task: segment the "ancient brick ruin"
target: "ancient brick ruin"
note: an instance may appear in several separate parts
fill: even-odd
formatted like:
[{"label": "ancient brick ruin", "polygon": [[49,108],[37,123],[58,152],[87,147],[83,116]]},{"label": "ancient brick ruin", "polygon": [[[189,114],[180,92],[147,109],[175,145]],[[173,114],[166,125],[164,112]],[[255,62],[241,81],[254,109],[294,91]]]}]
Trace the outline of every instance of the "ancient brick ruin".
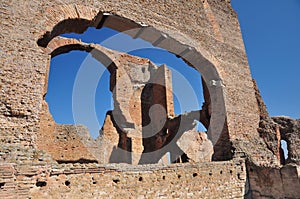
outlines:
[{"label": "ancient brick ruin", "polygon": [[[122,0],[86,1],[56,0],[48,2],[34,0],[22,3],[14,0],[0,3],[1,25],[0,112],[0,198],[300,198],[300,121],[285,117],[270,117],[250,72],[237,17],[228,0],[180,1],[127,1]],[[51,58],[73,50],[81,50],[89,53],[106,67],[110,74],[110,87],[114,101],[114,109],[108,112],[98,138],[93,139],[84,125],[55,124],[45,98],[47,90]],[[158,66],[147,59],[108,49],[98,44],[85,43],[79,40],[62,37],[63,33],[83,33],[89,27],[101,28],[107,27],[124,33],[134,38],[140,38],[172,53],[183,60],[202,75],[204,102],[201,109],[179,115],[174,114],[171,71],[164,65]],[[196,132],[194,121],[199,121],[207,128],[207,132]],[[285,159],[281,146],[281,140],[286,140],[289,158]]]}]

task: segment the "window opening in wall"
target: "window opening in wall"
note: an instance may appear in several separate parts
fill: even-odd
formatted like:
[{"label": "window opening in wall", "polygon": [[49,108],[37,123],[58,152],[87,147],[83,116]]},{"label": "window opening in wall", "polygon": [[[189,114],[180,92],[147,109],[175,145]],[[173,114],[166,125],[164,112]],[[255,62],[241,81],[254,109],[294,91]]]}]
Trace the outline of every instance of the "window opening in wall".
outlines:
[{"label": "window opening in wall", "polygon": [[[76,50],[65,54],[61,54],[51,59],[47,93],[46,96],[46,100],[48,103],[50,111],[55,121],[59,124],[75,124],[76,122],[73,116],[73,89],[76,79],[77,73],[82,65],[87,65],[85,73],[88,77],[80,83],[84,84],[80,86],[87,89],[81,89],[81,100],[82,104],[80,104],[82,114],[82,118],[76,118],[84,124],[88,128],[91,136],[95,138],[99,135],[99,131],[104,122],[106,112],[113,109],[113,103],[112,94],[109,87],[110,77],[109,72],[105,66],[94,58],[89,54],[85,52]],[[86,116],[88,111],[92,112],[96,112],[98,120],[97,122],[89,120]],[[89,83],[93,79],[98,80],[97,87],[90,89]],[[85,103],[90,100],[89,99],[95,97],[95,106],[93,107]]]},{"label": "window opening in wall", "polygon": [[281,140],[281,149],[283,153],[285,161],[286,159],[287,161],[288,155],[288,151],[287,142],[285,140]]}]

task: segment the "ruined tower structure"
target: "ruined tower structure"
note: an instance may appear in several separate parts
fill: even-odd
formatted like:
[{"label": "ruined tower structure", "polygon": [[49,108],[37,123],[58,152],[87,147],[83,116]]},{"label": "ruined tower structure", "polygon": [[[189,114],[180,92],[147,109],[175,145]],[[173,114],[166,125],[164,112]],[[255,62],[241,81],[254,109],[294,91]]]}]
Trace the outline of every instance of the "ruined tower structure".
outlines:
[{"label": "ruined tower structure", "polygon": [[[59,0],[47,1],[37,0],[23,1],[12,0],[0,2],[1,23],[0,60],[0,198],[300,198],[300,148],[300,121],[285,117],[270,117],[268,113],[255,83],[252,79],[236,13],[231,7],[230,0],[149,1],[109,0],[95,1]],[[98,137],[93,139],[84,125],[56,124],[45,100],[47,89],[51,58],[73,50],[81,50],[89,53],[106,67],[110,74],[110,88],[114,101],[114,109],[108,112]],[[146,41],[175,55],[201,74],[202,79],[204,102],[201,109],[179,115],[174,114],[174,101],[172,92],[172,74],[166,65],[158,66],[147,59],[106,48],[98,44],[85,43],[76,39],[63,37],[64,33],[84,33],[90,26],[99,29],[106,27]],[[285,160],[281,147],[281,140],[286,140],[288,149],[288,156]],[[196,132],[195,121],[199,121],[207,128],[207,132]]]}]

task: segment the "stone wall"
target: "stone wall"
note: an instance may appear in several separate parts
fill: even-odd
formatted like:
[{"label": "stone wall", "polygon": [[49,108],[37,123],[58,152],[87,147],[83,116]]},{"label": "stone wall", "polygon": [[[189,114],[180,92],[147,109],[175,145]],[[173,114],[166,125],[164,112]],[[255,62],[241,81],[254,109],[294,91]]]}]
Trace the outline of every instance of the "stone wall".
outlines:
[{"label": "stone wall", "polygon": [[53,159],[57,161],[74,162],[82,160],[91,161],[96,161],[95,157],[89,152],[87,147],[83,141],[90,137],[88,129],[86,127],[77,125],[66,125],[56,124],[53,119],[48,109],[48,105],[45,101],[43,104],[43,109],[41,113],[40,131],[37,137],[36,143],[39,150],[43,150],[50,154]]},{"label": "stone wall", "polygon": [[[294,163],[299,165],[300,163],[299,159],[300,149],[299,150],[300,142],[300,119],[293,119],[289,117],[285,116],[270,117],[268,113],[265,105],[257,87],[256,88],[256,96],[259,107],[260,113],[260,121],[258,131],[260,136],[263,140],[268,148],[276,157],[281,163],[281,164]],[[282,140],[287,142],[287,159],[285,159],[283,150],[281,147],[281,142]]]},{"label": "stone wall", "polygon": [[[259,108],[263,105],[256,99],[254,85],[252,81],[236,13],[232,9],[228,0],[178,1],[139,0],[135,1],[113,0],[94,1],[66,0],[43,1],[39,0],[23,1],[12,0],[0,2],[0,40],[0,57],[1,61],[0,80],[0,198],[40,198],[42,194],[44,198],[89,197],[117,197],[128,198],[132,197],[151,198],[155,197],[166,198],[170,197],[189,198],[263,198],[294,198],[299,196],[299,157],[299,123],[285,118],[274,118],[273,122],[279,126],[280,133],[272,131],[264,131],[265,137],[258,130],[262,112]],[[124,164],[110,165],[101,165],[89,162],[98,158],[87,148],[93,145],[82,142],[59,142],[59,146],[68,149],[57,153],[58,157],[72,150],[73,145],[77,149],[72,161],[65,158],[60,160],[52,154],[51,149],[47,153],[37,147],[51,147],[50,143],[44,142],[58,128],[57,135],[67,129],[74,133],[66,139],[84,137],[86,132],[82,126],[83,134],[75,134],[74,128],[69,126],[57,126],[48,120],[44,100],[46,92],[51,57],[61,53],[69,44],[74,49],[79,48],[100,57],[104,54],[91,52],[97,45],[76,44],[67,40],[55,49],[56,36],[68,32],[82,33],[88,27],[107,27],[120,31],[126,31],[128,35],[146,40],[155,46],[163,48],[178,56],[201,73],[208,92],[205,106],[208,110],[209,125],[208,136],[214,146],[215,160],[225,159],[229,161],[221,162],[175,164],[167,166],[154,165],[129,166]],[[280,165],[278,155],[280,139],[287,139],[289,145],[291,163],[285,166]],[[169,119],[170,122],[184,118],[188,121],[190,116],[198,111]],[[108,55],[104,58],[111,63]],[[61,161],[52,160],[51,154],[56,159]],[[86,159],[80,161],[83,155]]]},{"label": "stone wall", "polygon": [[250,188],[251,191],[248,193],[247,198],[299,198],[300,194],[300,183],[299,179],[300,173],[300,167],[296,165],[287,165],[283,167],[279,168],[265,167],[262,168],[252,164],[248,165],[248,172]]},{"label": "stone wall", "polygon": [[[200,198],[242,198],[247,188],[246,183],[246,167],[244,161],[230,161],[228,162],[202,163],[200,164],[179,164],[167,166],[150,165],[136,166],[117,165],[113,164],[109,165],[85,164],[86,165],[76,164],[71,165],[69,164],[54,165],[51,169],[44,170],[44,174],[39,172],[31,166],[16,167],[16,165],[4,164],[0,165],[2,175],[0,179],[0,197],[13,198],[17,197],[22,198],[26,196],[33,198],[118,198]],[[21,190],[17,187],[24,183]]]},{"label": "stone wall", "polygon": [[287,142],[287,146],[288,156],[287,160],[284,162],[289,163],[294,163],[300,166],[300,119],[293,119],[288,117],[284,117],[282,116],[280,117],[272,117],[272,120],[277,124],[279,133],[281,138],[280,141],[283,140]]},{"label": "stone wall", "polygon": [[[210,92],[212,112],[209,131],[209,137],[215,145],[223,131],[228,133],[230,141],[237,146],[243,146],[243,140],[254,141],[258,134],[256,130],[259,122],[258,110],[255,97],[252,80],[249,69],[236,14],[232,9],[228,1],[218,1],[214,0],[181,2],[177,1],[137,1],[133,2],[121,1],[74,1],[69,0],[62,2],[58,0],[49,2],[35,1],[25,1],[21,6],[18,1],[1,2],[1,14],[5,20],[1,23],[1,39],[1,58],[2,62],[1,73],[2,90],[0,104],[1,140],[6,143],[17,143],[26,146],[35,146],[36,137],[39,127],[40,113],[42,109],[43,96],[46,92],[47,78],[49,67],[49,47],[45,48],[52,38],[64,32],[74,31],[80,33],[84,31],[89,25],[99,28],[105,26],[121,31],[132,29],[128,34],[144,39],[177,55],[183,59],[202,74]],[[258,163],[262,163],[266,160],[272,158],[273,154],[266,151],[265,158],[253,157]],[[110,15],[103,15],[104,11]],[[257,150],[254,146],[252,152]]]}]

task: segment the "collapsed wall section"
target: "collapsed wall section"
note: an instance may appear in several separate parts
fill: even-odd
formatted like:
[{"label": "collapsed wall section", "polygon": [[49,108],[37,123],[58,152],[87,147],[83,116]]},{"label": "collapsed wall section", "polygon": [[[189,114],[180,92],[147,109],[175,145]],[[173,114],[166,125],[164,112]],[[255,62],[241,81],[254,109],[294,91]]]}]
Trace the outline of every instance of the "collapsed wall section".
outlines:
[{"label": "collapsed wall section", "polygon": [[279,133],[281,138],[280,141],[282,140],[286,141],[287,145],[287,158],[284,163],[293,163],[299,165],[300,165],[300,119],[294,119],[287,117],[272,117],[273,122],[277,124]]},{"label": "collapsed wall section", "polygon": [[[58,37],[49,44],[53,50],[51,54],[55,54],[67,52],[75,48],[90,51],[93,56],[100,62],[104,63],[110,73],[110,89],[113,94],[114,105],[114,109],[106,114],[105,121],[98,138],[94,139],[90,137],[87,129],[77,125],[60,125],[55,123],[48,109],[47,103],[44,100],[40,120],[40,131],[37,137],[37,143],[38,149],[42,149],[50,153],[55,160],[59,162],[82,162],[117,163],[127,163],[138,164],[141,154],[148,145],[142,141],[146,128],[154,135],[158,134],[163,128],[168,117],[174,116],[173,96],[171,71],[165,66],[157,67],[147,59],[142,58],[104,48],[99,45],[91,45],[85,44],[77,40]],[[155,139],[150,143],[150,147],[157,149],[156,145],[161,144]],[[156,106],[155,110],[151,109]]]},{"label": "collapsed wall section", "polygon": [[85,144],[84,140],[90,137],[88,129],[85,127],[77,125],[66,125],[56,124],[53,119],[49,111],[47,103],[43,101],[43,106],[41,114],[40,130],[36,140],[37,148],[45,151],[50,154],[53,159],[59,162],[72,163],[83,161],[87,162],[91,161],[98,162],[95,158],[89,151]]}]

